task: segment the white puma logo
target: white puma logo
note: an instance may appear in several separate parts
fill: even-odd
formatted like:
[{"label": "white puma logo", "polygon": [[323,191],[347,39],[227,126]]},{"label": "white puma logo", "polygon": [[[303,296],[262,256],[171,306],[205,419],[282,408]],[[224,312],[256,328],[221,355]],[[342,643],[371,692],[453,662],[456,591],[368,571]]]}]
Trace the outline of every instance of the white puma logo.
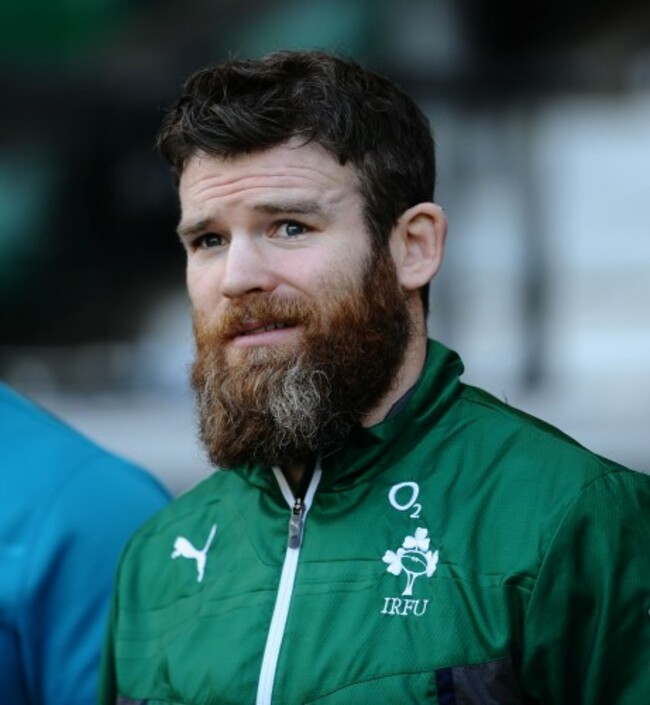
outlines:
[{"label": "white puma logo", "polygon": [[181,557],[190,558],[196,560],[197,564],[197,582],[202,582],[204,575],[207,556],[207,552],[214,538],[218,526],[214,523],[210,531],[208,538],[204,547],[200,550],[196,549],[190,541],[182,536],[178,536],[174,543],[174,549],[171,555],[172,560]]}]

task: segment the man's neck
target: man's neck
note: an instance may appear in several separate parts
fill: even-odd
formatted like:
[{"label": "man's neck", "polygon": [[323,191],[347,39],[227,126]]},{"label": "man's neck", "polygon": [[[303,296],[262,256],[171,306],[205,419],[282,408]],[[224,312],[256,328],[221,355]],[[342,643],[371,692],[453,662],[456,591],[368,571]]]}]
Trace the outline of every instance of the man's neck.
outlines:
[{"label": "man's neck", "polygon": [[426,330],[421,330],[414,334],[406,350],[403,363],[395,376],[393,383],[387,393],[371,411],[362,417],[360,421],[362,426],[368,428],[382,421],[396,402],[414,386],[420,377],[426,360],[427,344],[427,337]]},{"label": "man's neck", "polygon": [[303,498],[309,485],[315,466],[315,459],[313,458],[291,464],[281,468],[281,470],[295,498]]}]

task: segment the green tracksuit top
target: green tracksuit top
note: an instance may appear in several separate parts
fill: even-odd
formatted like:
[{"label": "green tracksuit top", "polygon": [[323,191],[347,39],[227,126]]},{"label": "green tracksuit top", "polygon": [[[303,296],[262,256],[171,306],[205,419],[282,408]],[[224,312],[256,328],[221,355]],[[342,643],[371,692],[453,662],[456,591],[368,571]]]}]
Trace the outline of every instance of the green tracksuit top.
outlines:
[{"label": "green tracksuit top", "polygon": [[463,365],[455,354],[431,340],[423,376],[402,410],[372,428],[355,430],[345,447],[322,460],[302,503],[296,503],[280,472],[255,467],[216,472],[160,513],[133,537],[121,560],[103,666],[101,704],[248,705],[344,705],[433,703],[456,705],[542,703],[549,705],[642,705],[650,703],[650,478],[594,455],[557,430],[459,381]]}]

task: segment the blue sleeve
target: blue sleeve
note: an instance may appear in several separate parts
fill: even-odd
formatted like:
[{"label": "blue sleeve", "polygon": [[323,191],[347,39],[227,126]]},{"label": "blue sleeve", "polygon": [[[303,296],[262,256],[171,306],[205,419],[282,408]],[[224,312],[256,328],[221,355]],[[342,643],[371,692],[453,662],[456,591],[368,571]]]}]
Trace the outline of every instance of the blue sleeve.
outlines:
[{"label": "blue sleeve", "polygon": [[24,596],[29,603],[23,605],[19,627],[27,689],[44,705],[89,705],[96,702],[100,655],[118,558],[128,539],[145,520],[168,503],[169,494],[152,476],[102,451],[98,451],[67,476],[44,505],[33,510],[42,512],[38,520],[38,536],[30,544],[32,555],[25,557]]}]

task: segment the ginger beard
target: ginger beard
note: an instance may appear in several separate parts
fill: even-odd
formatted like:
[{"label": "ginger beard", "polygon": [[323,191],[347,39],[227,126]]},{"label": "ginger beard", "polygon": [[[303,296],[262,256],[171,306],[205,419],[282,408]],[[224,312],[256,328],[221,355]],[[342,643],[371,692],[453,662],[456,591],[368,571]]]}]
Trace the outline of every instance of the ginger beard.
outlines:
[{"label": "ginger beard", "polygon": [[[323,286],[319,298],[281,298],[266,294],[251,294],[231,302],[217,323],[209,326],[195,313],[196,358],[192,368],[191,381],[197,400],[201,439],[213,464],[224,469],[249,464],[272,466],[296,462],[318,453],[326,454],[341,444],[364,414],[372,410],[391,387],[402,363],[412,332],[412,325],[405,294],[398,283],[393,262],[387,251],[371,254],[360,282],[338,281],[336,286]],[[303,332],[297,344],[228,349],[228,332],[251,320],[300,326]]]}]

